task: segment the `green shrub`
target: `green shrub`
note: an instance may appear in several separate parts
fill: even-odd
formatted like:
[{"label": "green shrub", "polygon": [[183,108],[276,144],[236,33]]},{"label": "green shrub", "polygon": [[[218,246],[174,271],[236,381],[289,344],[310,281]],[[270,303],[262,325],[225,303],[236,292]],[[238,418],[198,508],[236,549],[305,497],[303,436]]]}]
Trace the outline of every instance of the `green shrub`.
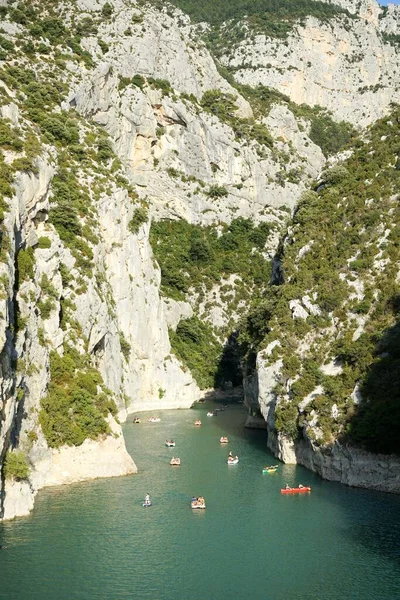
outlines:
[{"label": "green shrub", "polygon": [[41,409],[39,415],[39,421],[48,445],[54,448],[64,445],[81,445],[86,438],[96,439],[101,435],[109,434],[110,430],[105,418],[109,412],[115,413],[116,409],[115,404],[108,391],[99,391],[103,384],[100,373],[90,365],[88,356],[79,354],[76,350],[66,346],[62,357],[55,351],[50,352],[50,370],[51,378],[46,396],[41,401]]},{"label": "green shrub", "polygon": [[228,192],[226,188],[222,186],[212,185],[209,189],[207,193],[208,196],[212,198],[219,198],[224,197],[228,195]]},{"label": "green shrub", "polygon": [[106,163],[115,156],[112,146],[111,141],[105,137],[101,137],[98,142],[98,151],[97,155],[99,160],[104,163]]},{"label": "green shrub", "polygon": [[142,89],[145,84],[145,80],[144,77],[139,74],[137,74],[132,77],[131,82],[133,85]]},{"label": "green shrub", "polygon": [[51,246],[51,240],[49,237],[45,236],[40,236],[38,240],[38,245],[36,246],[40,249],[49,249]]},{"label": "green shrub", "polygon": [[19,282],[30,279],[33,279],[34,275],[34,267],[35,263],[34,254],[33,248],[29,247],[30,248],[19,250],[17,256],[18,278]]},{"label": "green shrub", "polygon": [[275,429],[279,432],[288,437],[295,440],[298,436],[298,426],[297,422],[298,412],[296,405],[291,403],[285,403],[281,402],[276,408],[275,413]]},{"label": "green shrub", "polygon": [[4,119],[0,119],[0,147],[16,151],[21,151],[23,148],[23,143],[21,139],[18,135],[16,131],[11,127],[7,121],[3,118]]},{"label": "green shrub", "polygon": [[122,332],[121,331],[119,335],[120,345],[121,351],[127,363],[128,362],[129,362],[131,347],[129,343]]},{"label": "green shrub", "polygon": [[98,40],[98,44],[103,54],[106,54],[109,50],[109,45],[103,40]]},{"label": "green shrub", "polygon": [[34,164],[33,160],[27,157],[23,157],[17,159],[13,161],[12,166],[12,168],[16,171],[28,172],[32,172],[36,174],[38,173],[38,169]]},{"label": "green shrub", "polygon": [[48,300],[42,300],[38,302],[38,307],[40,311],[42,319],[45,320],[49,319],[51,313],[55,308],[56,307],[54,303],[51,299],[46,299]]},{"label": "green shrub", "polygon": [[147,222],[148,218],[148,209],[145,207],[139,207],[135,209],[135,210],[131,219],[128,224],[128,228],[131,233],[136,234],[138,233],[140,228],[143,224]]},{"label": "green shrub", "polygon": [[160,79],[149,77],[147,81],[149,85],[161,91],[163,95],[172,95],[174,91],[169,81],[168,80]]},{"label": "green shrub", "polygon": [[4,465],[4,473],[6,478],[9,479],[23,480],[27,479],[30,471],[28,460],[26,454],[23,452],[18,450],[16,451],[8,451],[5,458]]},{"label": "green shrub", "polygon": [[109,2],[106,2],[103,6],[101,10],[101,15],[102,13],[103,17],[108,18],[112,15],[114,10],[112,6]]}]

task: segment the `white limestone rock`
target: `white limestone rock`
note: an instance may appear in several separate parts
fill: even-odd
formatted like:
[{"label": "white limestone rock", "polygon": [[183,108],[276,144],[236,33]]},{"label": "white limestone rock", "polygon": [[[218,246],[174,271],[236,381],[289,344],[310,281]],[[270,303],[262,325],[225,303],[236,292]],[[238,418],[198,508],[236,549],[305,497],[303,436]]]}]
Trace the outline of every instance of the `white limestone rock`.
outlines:
[{"label": "white limestone rock", "polygon": [[29,483],[25,481],[6,480],[4,488],[4,498],[2,520],[9,520],[17,517],[26,516],[32,511],[34,504],[34,493]]},{"label": "white limestone rock", "polygon": [[382,40],[381,31],[395,34],[399,32],[398,7],[392,7],[384,19],[378,19],[380,10],[376,1],[352,2],[345,1],[341,3],[358,17],[350,20],[347,16],[339,16],[324,23],[313,17],[308,17],[303,25],[298,23],[284,40],[258,35],[244,40],[235,48],[230,48],[222,60],[228,66],[235,68],[234,76],[239,82],[254,86],[261,84],[274,88],[287,95],[297,104],[319,105],[330,110],[338,120],[346,120],[358,126],[365,126],[388,112],[390,102],[400,100],[399,75],[400,54],[396,48]]}]

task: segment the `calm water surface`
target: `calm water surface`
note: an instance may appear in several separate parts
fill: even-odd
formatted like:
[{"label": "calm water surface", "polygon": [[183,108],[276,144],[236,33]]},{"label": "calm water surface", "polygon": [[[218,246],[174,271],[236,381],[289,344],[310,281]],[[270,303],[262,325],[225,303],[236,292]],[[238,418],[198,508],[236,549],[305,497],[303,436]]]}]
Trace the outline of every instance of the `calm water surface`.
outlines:
[{"label": "calm water surface", "polygon": [[[0,543],[9,546],[0,552],[0,600],[19,600],[286,600],[290,597],[302,600],[398,600],[400,596],[400,497],[350,488],[324,481],[301,467],[282,465],[276,475],[262,475],[262,466],[277,462],[267,450],[264,432],[243,430],[244,412],[240,407],[232,407],[212,419],[205,416],[210,404],[193,410],[162,412],[159,424],[147,423],[148,414],[143,413],[141,425],[124,425],[127,447],[137,462],[139,475],[98,481],[45,490],[39,494],[33,514],[29,517],[0,525]],[[312,494],[298,496],[282,496],[279,489],[286,483],[312,485]],[[204,495],[207,503],[206,511],[192,511],[189,506],[191,495]],[[233,467],[226,464],[228,449],[239,455],[240,463]],[[154,505],[148,510],[141,506],[146,491],[150,493]],[[169,460],[173,454],[181,457],[182,467],[169,467]],[[227,434],[230,441],[227,449],[219,444],[219,436]],[[165,439],[173,437],[177,448],[165,448]],[[196,416],[203,420],[202,428],[192,426]]]}]

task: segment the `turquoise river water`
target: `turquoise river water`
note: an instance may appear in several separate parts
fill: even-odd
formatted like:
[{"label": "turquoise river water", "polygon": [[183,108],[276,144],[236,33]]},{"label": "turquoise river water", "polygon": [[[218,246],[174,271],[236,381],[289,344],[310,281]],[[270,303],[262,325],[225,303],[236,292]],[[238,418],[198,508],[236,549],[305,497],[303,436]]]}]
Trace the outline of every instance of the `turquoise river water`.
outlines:
[{"label": "turquoise river water", "polygon": [[[147,423],[148,413],[142,413],[140,426],[128,421],[124,426],[127,447],[136,461],[139,475],[96,481],[44,490],[39,494],[32,516],[0,524],[0,543],[8,547],[0,551],[0,600],[288,600],[398,600],[400,596],[400,497],[352,488],[322,480],[302,467],[281,465],[276,475],[262,474],[262,466],[278,462],[267,450],[264,432],[243,429],[245,414],[240,406],[231,406],[216,417],[206,418],[209,403],[190,410],[161,412],[161,423]],[[284,496],[279,492],[286,482],[313,486],[311,494]],[[204,511],[190,510],[191,495],[203,495],[208,503]],[[227,466],[226,459],[229,448],[241,458],[237,466]],[[147,509],[142,507],[143,498],[149,491],[154,505]],[[181,467],[168,466],[171,455],[180,456]],[[224,433],[230,438],[228,447],[221,446],[218,439]],[[176,440],[176,449],[164,447],[167,437]],[[202,418],[203,426],[195,429],[193,420]]]}]

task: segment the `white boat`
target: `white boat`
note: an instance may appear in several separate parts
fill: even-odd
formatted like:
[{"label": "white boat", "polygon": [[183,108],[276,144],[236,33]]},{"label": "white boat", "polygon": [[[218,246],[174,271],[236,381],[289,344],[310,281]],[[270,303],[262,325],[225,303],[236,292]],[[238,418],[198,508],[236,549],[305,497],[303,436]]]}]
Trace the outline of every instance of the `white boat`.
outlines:
[{"label": "white boat", "polygon": [[207,417],[211,417],[216,416],[216,413],[214,412],[208,412],[207,415]]},{"label": "white boat", "polygon": [[165,443],[167,447],[175,447],[175,442],[171,440],[170,441],[166,441]]},{"label": "white boat", "polygon": [[236,455],[234,458],[228,458],[227,463],[229,465],[236,465],[239,461],[239,459]]},{"label": "white boat", "polygon": [[148,422],[152,423],[156,423],[161,421],[162,420],[158,417],[150,417],[148,420]]},{"label": "white boat", "polygon": [[194,496],[191,501],[191,508],[194,509],[204,509],[206,508],[205,499],[202,497],[195,498]]},{"label": "white boat", "polygon": [[177,457],[173,457],[170,462],[170,465],[175,466],[180,466],[181,464],[181,459]]}]

